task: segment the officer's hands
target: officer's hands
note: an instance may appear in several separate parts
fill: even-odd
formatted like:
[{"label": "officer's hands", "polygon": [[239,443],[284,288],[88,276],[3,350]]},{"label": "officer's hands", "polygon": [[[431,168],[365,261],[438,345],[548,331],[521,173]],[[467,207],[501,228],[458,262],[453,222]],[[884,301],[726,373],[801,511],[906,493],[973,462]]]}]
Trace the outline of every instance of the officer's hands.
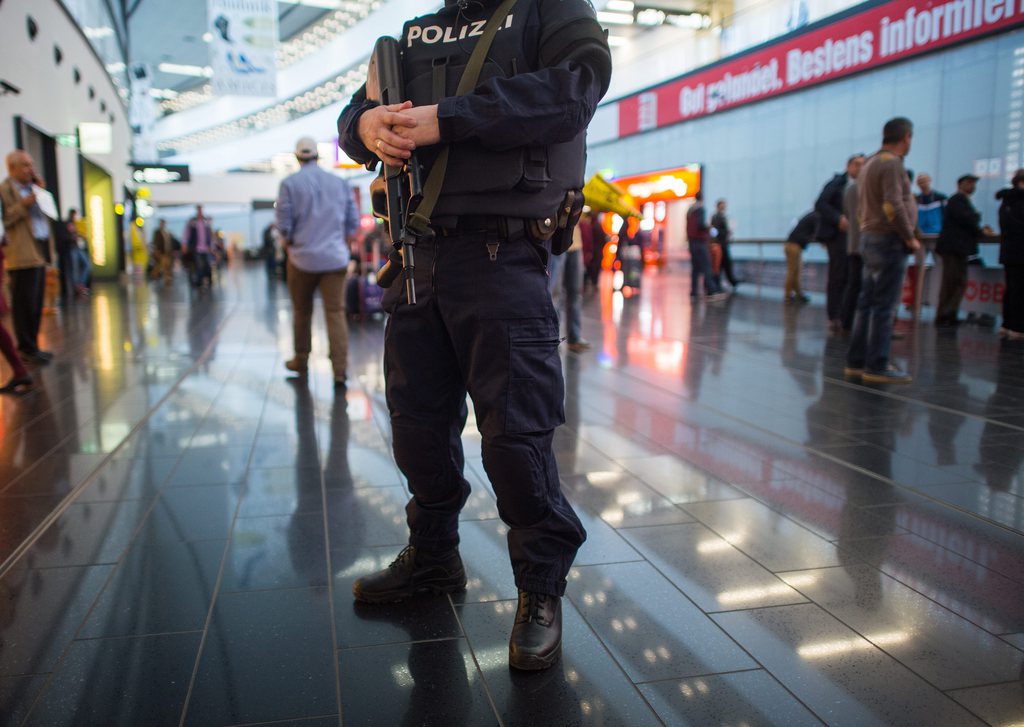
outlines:
[{"label": "officer's hands", "polygon": [[395,129],[395,133],[407,140],[411,141],[418,147],[436,144],[440,142],[440,134],[438,120],[438,108],[436,104],[431,105],[412,107],[402,113],[416,120],[416,125],[409,127],[399,127]]},{"label": "officer's hands", "polygon": [[358,124],[358,132],[360,139],[367,149],[376,154],[386,165],[402,167],[415,147],[414,142],[399,135],[396,131],[417,125],[416,119],[409,114],[412,104],[407,101],[401,104],[374,107],[361,114]]}]

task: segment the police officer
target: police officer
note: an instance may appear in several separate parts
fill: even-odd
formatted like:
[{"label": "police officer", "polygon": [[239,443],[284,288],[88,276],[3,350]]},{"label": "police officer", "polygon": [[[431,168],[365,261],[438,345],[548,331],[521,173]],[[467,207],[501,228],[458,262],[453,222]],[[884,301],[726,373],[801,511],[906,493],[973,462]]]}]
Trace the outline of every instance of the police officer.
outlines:
[{"label": "police officer", "polygon": [[587,534],[561,491],[552,445],[553,431],[564,419],[558,320],[546,288],[549,247],[543,223],[553,219],[569,190],[582,190],[585,161],[585,130],[610,81],[611,61],[606,39],[588,0],[518,0],[500,26],[474,89],[464,96],[454,95],[466,63],[499,0],[447,0],[442,10],[407,22],[400,40],[407,102],[388,106],[375,105],[360,88],[338,119],[341,146],[354,160],[401,166],[414,149],[426,175],[443,145],[450,149],[446,174],[430,222],[435,237],[422,239],[416,247],[416,302],[409,305],[400,284],[391,285],[383,303],[390,314],[385,335],[384,367],[396,462],[407,478],[412,495],[406,509],[410,543],[387,569],[361,578],[352,586],[355,599],[366,602],[398,601],[422,593],[454,592],[465,587],[466,576],[458,551],[458,516],[469,494],[460,435],[467,418],[466,393],[471,397],[482,438],[483,463],[497,496],[499,514],[509,528],[507,540],[520,600],[510,642],[510,665],[523,670],[546,669],[557,661],[561,648],[561,607],[567,572]]}]

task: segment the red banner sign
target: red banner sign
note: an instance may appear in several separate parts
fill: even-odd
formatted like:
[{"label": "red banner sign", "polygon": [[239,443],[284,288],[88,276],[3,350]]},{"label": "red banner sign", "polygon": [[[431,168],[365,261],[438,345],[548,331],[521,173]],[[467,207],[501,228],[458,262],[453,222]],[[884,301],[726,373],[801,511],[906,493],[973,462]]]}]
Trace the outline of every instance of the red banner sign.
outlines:
[{"label": "red banner sign", "polygon": [[876,5],[704,69],[618,101],[620,138],[715,113],[919,55],[969,39],[1024,23],[1024,0],[894,0]]}]

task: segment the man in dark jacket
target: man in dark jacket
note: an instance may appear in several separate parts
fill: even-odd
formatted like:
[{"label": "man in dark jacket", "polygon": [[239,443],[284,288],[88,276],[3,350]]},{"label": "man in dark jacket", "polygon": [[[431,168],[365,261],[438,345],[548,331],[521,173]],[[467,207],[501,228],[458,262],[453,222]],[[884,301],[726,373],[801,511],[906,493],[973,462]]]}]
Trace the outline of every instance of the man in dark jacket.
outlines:
[{"label": "man in dark jacket", "polygon": [[719,199],[716,204],[716,211],[711,220],[712,235],[721,248],[721,271],[734,290],[742,281],[735,276],[730,249],[732,234],[731,227],[726,212],[726,199]]},{"label": "man in dark jacket", "polygon": [[[520,670],[551,668],[561,654],[562,597],[573,560],[587,533],[562,491],[552,444],[555,428],[565,422],[563,376],[559,354],[559,322],[548,291],[547,263],[553,234],[571,235],[568,222],[556,233],[556,211],[570,205],[584,184],[586,128],[611,80],[611,53],[592,6],[585,0],[519,0],[510,15],[506,3],[446,1],[442,9],[404,24],[401,63],[408,101],[382,106],[368,98],[364,85],[339,117],[340,145],[354,161],[403,167],[414,149],[429,191],[443,177],[433,210],[417,206],[413,233],[430,223],[417,242],[411,279],[414,301],[397,282],[388,288],[381,303],[389,315],[384,341],[385,390],[395,459],[413,495],[406,508],[410,543],[387,568],[356,579],[352,595],[361,602],[379,603],[463,590],[468,583],[459,550],[459,515],[470,494],[461,435],[467,420],[467,392],[472,399],[481,441],[482,461],[508,530],[506,539],[519,599],[509,643],[509,665]],[[460,76],[490,19],[497,14],[494,40],[479,80],[462,94]]]},{"label": "man in dark jacket", "polygon": [[700,278],[703,277],[705,290],[709,300],[717,300],[722,297],[718,278],[714,275],[709,247],[710,229],[707,224],[705,209],[703,203],[703,194],[699,191],[695,196],[694,205],[687,211],[687,234],[691,259],[691,299],[697,299],[700,294]]},{"label": "man in dark jacket", "polygon": [[842,318],[842,301],[846,284],[847,268],[846,248],[847,244],[846,232],[850,223],[843,211],[843,199],[846,186],[850,180],[857,177],[865,161],[864,154],[855,154],[848,159],[845,172],[834,176],[824,187],[817,200],[814,208],[819,217],[815,238],[825,246],[828,254],[828,265],[826,305],[829,322],[829,329],[834,333],[841,333],[843,329]]},{"label": "man in dark jacket", "polygon": [[942,261],[942,278],[935,322],[939,327],[954,327],[960,324],[958,317],[959,306],[966,288],[968,259],[978,253],[978,238],[990,232],[989,227],[982,228],[980,214],[969,199],[976,189],[978,177],[968,173],[957,180],[957,191],[947,202],[944,210],[942,228],[935,251]]},{"label": "man in dark jacket", "polygon": [[1003,298],[1003,322],[999,335],[1011,340],[1024,340],[1024,169],[1018,169],[1012,180],[1012,187],[999,191],[995,198],[1000,201],[999,218],[1001,241],[999,262],[1004,266],[1005,282],[1005,290]]}]

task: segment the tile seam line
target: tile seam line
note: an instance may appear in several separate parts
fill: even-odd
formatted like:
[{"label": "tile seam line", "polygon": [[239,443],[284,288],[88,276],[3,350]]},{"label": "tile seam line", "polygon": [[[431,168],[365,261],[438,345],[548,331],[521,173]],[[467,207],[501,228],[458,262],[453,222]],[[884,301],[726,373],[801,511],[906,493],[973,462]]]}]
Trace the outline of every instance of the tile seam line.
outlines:
[{"label": "tile seam line", "polygon": [[0,565],[0,578],[4,577],[55,521],[75,502],[86,487],[94,481],[100,472],[126,444],[131,437],[145,426],[152,417],[181,386],[188,376],[195,372],[211,355],[215,344],[237,307],[237,302],[224,316],[216,332],[199,358],[184,372],[170,389],[147,412],[145,416],[136,423],[120,443],[80,482],[20,544]]},{"label": "tile seam line", "polygon": [[[207,643],[219,600],[225,595],[221,591],[228,562],[228,556],[232,550],[234,532],[248,488],[247,476],[254,456],[254,444],[249,446],[249,453],[246,459],[245,474],[242,480],[242,489],[234,509],[221,557],[217,574],[211,590],[210,601],[204,621],[199,642],[181,706],[181,712],[178,722],[178,727],[184,727],[188,718],[197,681],[202,665]],[[211,352],[234,308],[232,308],[215,335],[211,337],[210,345],[201,358],[197,361],[197,365],[205,360],[206,355]],[[259,416],[259,424],[262,424],[266,409],[266,391],[264,391],[264,405]]]},{"label": "tile seam line", "polygon": [[[320,495],[320,511],[312,515],[319,515],[323,530],[323,548],[325,560],[326,578],[325,585],[329,622],[328,627],[331,644],[331,659],[334,678],[334,693],[339,727],[344,724],[344,709],[342,689],[342,675],[338,647],[339,638],[337,620],[337,605],[335,595],[335,579],[330,534],[331,514],[328,507],[328,489],[326,485],[326,478],[324,454],[322,443],[323,433],[316,426],[316,400],[314,397],[314,434],[317,453],[318,475]],[[351,429],[346,429],[345,446],[347,463],[348,451],[348,437]],[[348,410],[347,391],[344,391],[346,417],[348,422]],[[261,417],[261,424],[265,416],[268,403],[265,401]],[[243,503],[240,499],[238,513],[240,514]],[[243,518],[236,516],[236,525]],[[331,431],[332,439],[335,433]],[[338,391],[333,394],[337,397]]]},{"label": "tile seam line", "polygon": [[445,595],[461,634],[461,638],[465,640],[467,649],[474,665],[488,704],[494,714],[498,727],[505,727],[505,722],[499,709],[490,684],[482,667],[475,647],[466,629],[461,615],[467,605],[474,605],[464,603],[456,604],[449,593]]},{"label": "tile seam line", "polygon": [[[962,508],[950,502],[935,498],[923,491],[884,477],[858,466],[832,456],[825,450],[815,449],[766,428],[704,403],[692,402],[723,418],[777,438],[786,443],[812,454],[819,456],[832,462],[902,490],[913,494],[941,507],[946,507],[1012,534],[1021,535],[1020,531],[979,514]],[[947,411],[987,421],[987,419],[951,410]],[[667,391],[656,384],[649,384],[654,388]],[[634,379],[638,382],[645,383],[643,379]],[[915,400],[903,398],[913,404]],[[702,468],[703,473],[711,474]]]},{"label": "tile seam line", "polygon": [[629,673],[626,665],[614,654],[605,640],[586,616],[571,596],[563,596],[569,602],[592,636],[628,683],[642,703],[647,706],[653,716],[663,725],[667,724],[655,707],[641,689],[639,683],[634,680]]}]

